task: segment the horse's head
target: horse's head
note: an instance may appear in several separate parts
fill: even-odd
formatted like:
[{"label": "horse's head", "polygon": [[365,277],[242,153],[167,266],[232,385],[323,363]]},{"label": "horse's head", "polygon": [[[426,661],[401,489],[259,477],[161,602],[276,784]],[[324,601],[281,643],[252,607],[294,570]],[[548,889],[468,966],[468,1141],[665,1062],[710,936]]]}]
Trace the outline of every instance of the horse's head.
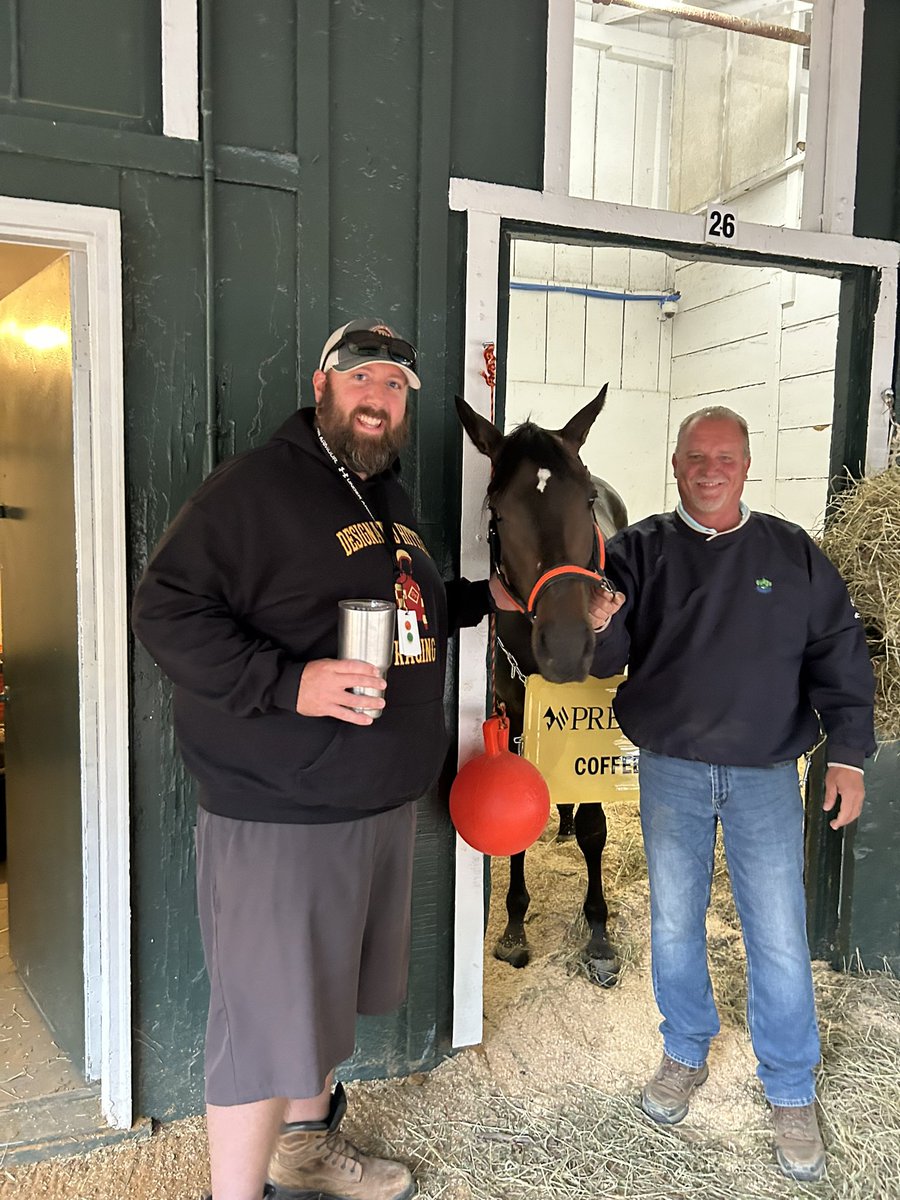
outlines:
[{"label": "horse's head", "polygon": [[594,648],[594,636],[588,613],[589,590],[597,584],[599,539],[593,516],[594,484],[579,456],[581,446],[604,403],[607,389],[604,385],[598,396],[573,416],[563,428],[549,431],[527,421],[507,436],[458,397],[456,406],[463,425],[475,446],[492,460],[492,474],[486,498],[491,514],[491,563],[513,600],[533,623],[531,646],[540,673],[553,683],[583,680],[588,674]]}]

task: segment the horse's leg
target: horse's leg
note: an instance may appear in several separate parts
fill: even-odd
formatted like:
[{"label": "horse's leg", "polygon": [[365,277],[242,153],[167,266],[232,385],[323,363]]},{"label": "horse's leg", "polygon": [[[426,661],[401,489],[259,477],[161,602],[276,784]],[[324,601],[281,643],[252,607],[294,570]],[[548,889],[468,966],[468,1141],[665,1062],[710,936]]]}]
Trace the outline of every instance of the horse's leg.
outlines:
[{"label": "horse's leg", "polygon": [[602,805],[595,803],[579,804],[575,816],[576,837],[587,867],[587,888],[583,911],[590,930],[590,938],[582,953],[590,979],[601,986],[611,987],[617,980],[620,964],[614,948],[607,936],[608,907],[604,896],[602,878],[602,856],[607,840],[607,821]]},{"label": "horse's leg", "polygon": [[496,958],[518,968],[525,967],[529,963],[530,953],[524,928],[524,923],[530,899],[525,882],[525,851],[510,858],[510,880],[506,903],[508,918],[507,926],[495,945],[493,953]]},{"label": "horse's leg", "polygon": [[559,829],[555,840],[558,842],[563,842],[571,840],[575,834],[574,811],[576,806],[569,804],[564,805],[557,805],[559,817]]}]

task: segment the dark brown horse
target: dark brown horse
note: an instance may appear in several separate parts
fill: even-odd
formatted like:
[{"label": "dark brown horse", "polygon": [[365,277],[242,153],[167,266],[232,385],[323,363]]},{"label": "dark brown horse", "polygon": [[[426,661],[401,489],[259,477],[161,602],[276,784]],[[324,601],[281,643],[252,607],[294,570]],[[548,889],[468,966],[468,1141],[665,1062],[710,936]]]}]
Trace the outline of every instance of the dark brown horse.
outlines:
[{"label": "dark brown horse", "polygon": [[[627,524],[625,505],[611,486],[589,475],[578,453],[605,401],[606,385],[597,397],[572,417],[561,430],[546,430],[528,421],[507,436],[458,397],[456,406],[463,425],[475,446],[492,460],[492,474],[485,502],[490,510],[491,565],[517,610],[496,613],[497,648],[494,687],[498,700],[505,702],[512,739],[522,736],[526,676],[534,672],[553,682],[581,681],[587,677],[593,656],[594,634],[588,610],[591,588],[603,585],[601,539]],[[587,867],[587,888],[583,911],[591,934],[582,954],[590,978],[607,987],[616,982],[620,963],[607,934],[608,911],[602,885],[602,856],[607,838],[607,819],[600,803],[559,807],[561,840],[575,834]],[[525,886],[524,852],[510,859],[510,883],[506,904],[509,923],[494,948],[494,956],[518,968],[527,965],[530,955],[524,925],[530,898]]]}]

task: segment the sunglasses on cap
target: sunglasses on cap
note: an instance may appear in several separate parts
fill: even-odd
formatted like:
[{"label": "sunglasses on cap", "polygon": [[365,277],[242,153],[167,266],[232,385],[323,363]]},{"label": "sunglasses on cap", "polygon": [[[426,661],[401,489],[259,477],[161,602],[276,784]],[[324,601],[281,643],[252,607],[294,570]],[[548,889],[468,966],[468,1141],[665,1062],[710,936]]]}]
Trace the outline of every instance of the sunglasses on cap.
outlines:
[{"label": "sunglasses on cap", "polygon": [[397,364],[414,370],[417,356],[414,347],[403,339],[366,330],[357,330],[346,333],[333,349],[333,352],[345,349],[355,356],[362,358],[378,358],[386,356]]}]

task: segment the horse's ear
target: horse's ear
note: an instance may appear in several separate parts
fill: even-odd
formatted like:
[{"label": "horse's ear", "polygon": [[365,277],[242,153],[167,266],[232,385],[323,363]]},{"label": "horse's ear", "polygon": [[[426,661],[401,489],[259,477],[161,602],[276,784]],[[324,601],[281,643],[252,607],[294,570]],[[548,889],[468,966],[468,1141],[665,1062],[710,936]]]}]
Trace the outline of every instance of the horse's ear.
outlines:
[{"label": "horse's ear", "polygon": [[558,431],[560,437],[574,448],[576,453],[580,450],[594,421],[604,406],[608,387],[608,382],[601,389],[597,396],[572,417],[566,425]]},{"label": "horse's ear", "polygon": [[459,396],[455,396],[455,400],[458,416],[469,437],[478,450],[494,461],[504,441],[504,435],[494,424],[479,414]]}]

